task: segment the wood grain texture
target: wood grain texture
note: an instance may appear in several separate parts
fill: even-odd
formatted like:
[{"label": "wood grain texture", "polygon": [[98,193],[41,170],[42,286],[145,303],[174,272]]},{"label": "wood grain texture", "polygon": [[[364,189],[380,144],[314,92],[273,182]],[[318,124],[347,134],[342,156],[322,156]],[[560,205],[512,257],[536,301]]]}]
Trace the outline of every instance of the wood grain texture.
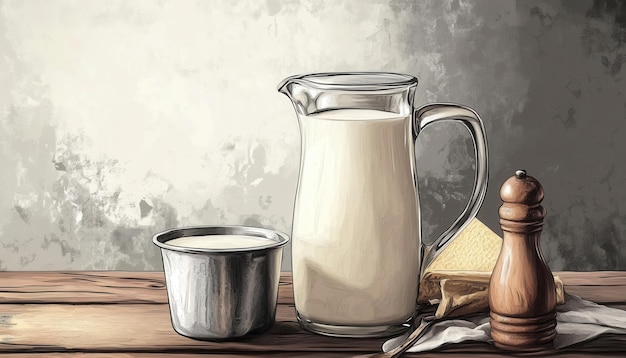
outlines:
[{"label": "wood grain texture", "polygon": [[163,272],[122,272],[118,271],[94,272],[69,271],[67,272],[1,272],[0,277],[0,303],[160,303],[167,303],[167,299]]},{"label": "wood grain texture", "polygon": [[[22,272],[6,271],[0,273],[0,303],[70,303],[74,304],[89,303],[153,303],[160,304],[167,303],[167,298],[163,272],[82,271],[26,271]],[[626,287],[626,271],[575,272],[571,271],[556,271],[553,275],[561,277],[568,293],[579,295],[598,303],[622,304],[626,305],[625,293]],[[279,303],[293,304],[292,273],[282,272],[280,282]],[[613,287],[612,291],[608,289],[597,290],[598,285],[603,288]]]},{"label": "wood grain texture", "polygon": [[[95,353],[73,352],[68,352],[64,353],[10,353],[1,355],[4,358],[148,358],[155,357],[178,358],[206,358],[208,353],[170,353],[166,354],[160,353]],[[326,352],[322,355],[318,352],[309,353],[305,352],[298,352],[295,354],[292,352],[265,352],[261,355],[259,354],[233,353],[235,354],[223,353],[211,353],[210,358],[221,357],[228,357],[249,358],[262,356],[265,357],[281,357],[290,358],[294,357],[313,358],[320,357],[331,358],[335,357],[340,358],[346,358],[347,354],[343,353]],[[404,354],[408,357],[431,358],[439,358],[443,357],[462,358],[469,356],[473,358],[490,357],[488,358],[505,357],[512,357],[498,352],[427,352],[416,354]],[[550,357],[584,358],[597,357],[623,357],[623,355],[609,353],[605,354],[600,353],[596,355],[591,356],[587,353],[582,352],[580,353],[570,352],[550,355]],[[522,357],[534,357],[537,355],[523,355]]]},{"label": "wood grain texture", "polygon": [[[271,352],[324,352],[347,355],[374,352],[380,349],[384,339],[370,339],[362,340],[322,337],[301,330],[293,318],[292,308],[285,305],[280,305],[277,314],[277,324],[267,333],[241,341],[216,343],[193,340],[180,336],[172,330],[166,305],[140,304],[98,305],[32,305],[6,304],[1,306],[2,318],[0,325],[0,353],[70,352],[183,353],[233,353],[237,352],[247,354]],[[493,347],[485,343],[451,345],[442,351],[453,353],[499,352]],[[614,346],[602,347],[583,346],[577,350],[583,352],[600,352],[614,350]],[[626,338],[617,337],[622,345],[626,345]]]},{"label": "wood grain texture", "polygon": [[329,338],[323,339],[316,335],[307,333],[301,330],[295,320],[293,308],[288,305],[279,305],[277,309],[277,322],[270,332],[243,341],[214,343],[194,340],[176,334],[172,329],[167,305],[139,304],[95,305],[62,305],[56,304],[38,305],[4,304],[2,308],[2,314],[0,351],[8,352],[35,351],[83,350],[106,351],[124,350],[137,352],[146,351],[243,351],[299,351],[302,347],[306,351],[332,351],[365,352],[377,350],[384,340],[368,340],[357,346],[354,340]]},{"label": "wood grain texture", "polygon": [[[85,271],[52,271],[40,272],[36,271],[22,272],[8,272],[0,272],[0,303],[57,303],[86,304],[90,303],[161,304],[167,303],[167,297],[164,272]],[[293,304],[292,277],[291,273],[282,273],[280,283],[281,287],[289,285],[289,289],[280,289],[279,303]]]},{"label": "wood grain texture", "polygon": [[[163,354],[162,352],[148,353],[113,353],[115,352],[101,353],[68,352],[64,353],[10,353],[1,355],[4,358],[152,358],[156,357],[177,358],[206,358],[208,353],[171,353]],[[211,353],[210,358],[229,357],[248,358],[259,357],[259,353],[252,354],[242,353],[222,353]],[[262,357],[273,357],[290,358],[294,357],[293,352],[263,352]],[[306,358],[313,358],[320,357],[320,353],[314,352],[310,353],[302,352],[298,352],[296,356]],[[322,357],[331,358],[329,357],[346,358],[345,353],[324,353]],[[428,355],[424,357],[436,357]]]},{"label": "wood grain texture", "polygon": [[[207,353],[223,355],[253,356],[264,355],[280,357],[301,356],[317,356],[339,357],[378,351],[385,339],[346,339],[324,337],[303,331],[295,320],[290,273],[281,276],[280,301],[277,311],[277,323],[269,332],[238,342],[215,343],[198,341],[179,336],[171,327],[162,272],[0,272],[0,353],[4,357],[120,357],[146,357],[153,356],[192,357]],[[559,272],[568,293],[585,292],[584,297],[600,303],[611,301],[611,306],[626,305],[626,272],[604,272],[582,273]],[[555,353],[551,356],[624,356],[616,349],[626,346],[626,340],[620,336],[605,336],[572,349]],[[468,343],[449,346],[439,351],[414,355],[421,357],[439,357],[444,352],[446,356],[503,357],[508,355],[485,343]]]}]

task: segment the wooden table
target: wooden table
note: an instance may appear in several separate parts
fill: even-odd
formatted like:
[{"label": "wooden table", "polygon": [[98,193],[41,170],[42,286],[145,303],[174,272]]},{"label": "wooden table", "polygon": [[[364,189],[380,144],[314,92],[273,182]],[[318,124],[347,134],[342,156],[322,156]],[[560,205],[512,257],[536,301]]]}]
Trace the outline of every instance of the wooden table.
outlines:
[{"label": "wooden table", "polygon": [[[171,328],[163,272],[77,272],[0,272],[0,353],[5,357],[150,357],[180,357],[197,356],[207,353],[246,356],[311,357],[332,356],[340,357],[379,351],[384,339],[345,339],[324,337],[303,331],[298,325],[295,318],[290,273],[282,274],[276,325],[267,333],[238,342],[215,343],[192,340],[176,334]],[[590,273],[558,272],[566,287],[566,291],[605,305],[626,309],[626,272],[596,272]],[[553,355],[573,357],[602,356],[626,357],[626,337],[612,335],[599,338]],[[421,357],[507,356],[486,343],[453,344],[439,351],[414,355]]]}]

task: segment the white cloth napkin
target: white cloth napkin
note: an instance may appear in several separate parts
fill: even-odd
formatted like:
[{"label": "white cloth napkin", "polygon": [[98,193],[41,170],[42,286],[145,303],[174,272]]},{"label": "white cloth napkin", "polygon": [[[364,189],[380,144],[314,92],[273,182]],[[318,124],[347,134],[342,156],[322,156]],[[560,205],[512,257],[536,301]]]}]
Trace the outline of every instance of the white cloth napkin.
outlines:
[{"label": "white cloth napkin", "polygon": [[[565,304],[557,306],[557,335],[554,342],[554,348],[559,349],[592,339],[602,334],[609,333],[626,334],[626,311],[599,305],[593,302],[566,293]],[[434,324],[407,352],[419,352],[432,350],[447,344],[471,341],[493,342],[490,333],[490,326],[488,313],[483,313],[464,318],[445,320]],[[410,331],[402,336],[393,338],[383,343],[383,351],[387,352],[402,343],[410,335]]]}]

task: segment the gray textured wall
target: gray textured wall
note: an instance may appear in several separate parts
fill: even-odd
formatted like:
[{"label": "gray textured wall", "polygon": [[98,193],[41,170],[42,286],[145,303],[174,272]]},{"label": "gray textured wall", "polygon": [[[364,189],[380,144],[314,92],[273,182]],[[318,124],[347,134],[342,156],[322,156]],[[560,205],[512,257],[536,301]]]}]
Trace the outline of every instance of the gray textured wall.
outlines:
[{"label": "gray textured wall", "polygon": [[[26,1],[0,1],[0,268],[7,270],[91,269],[160,270],[160,254],[150,241],[151,234],[172,226],[217,223],[262,225],[289,232],[298,167],[299,143],[297,124],[288,100],[274,91],[279,79],[295,73],[347,70],[384,70],[414,74],[420,78],[417,102],[454,101],[471,105],[484,117],[491,151],[491,179],[488,197],[478,217],[497,230],[498,187],[519,167],[543,181],[549,213],[543,237],[544,252],[554,270],[626,269],[626,98],[623,65],[626,61],[626,8],[620,0],[574,1],[277,1]],[[430,237],[440,232],[463,205],[473,173],[472,147],[461,127],[442,125],[424,132],[417,145],[424,207],[424,232]]]}]

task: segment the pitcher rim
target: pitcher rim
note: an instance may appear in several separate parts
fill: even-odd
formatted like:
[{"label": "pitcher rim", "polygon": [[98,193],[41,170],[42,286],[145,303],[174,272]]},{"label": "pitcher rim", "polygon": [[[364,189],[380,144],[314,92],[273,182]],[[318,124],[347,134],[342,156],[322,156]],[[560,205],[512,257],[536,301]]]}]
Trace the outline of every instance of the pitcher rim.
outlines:
[{"label": "pitcher rim", "polygon": [[[414,76],[394,72],[364,71],[358,72],[324,72],[304,74],[291,76],[282,81],[278,86],[279,91],[287,85],[291,83],[298,83],[310,87],[326,90],[381,90],[403,88],[418,84],[418,79]],[[340,77],[352,78],[353,82],[347,81],[342,81]],[[321,81],[324,77],[327,80]],[[353,80],[359,78],[360,81]]]}]

